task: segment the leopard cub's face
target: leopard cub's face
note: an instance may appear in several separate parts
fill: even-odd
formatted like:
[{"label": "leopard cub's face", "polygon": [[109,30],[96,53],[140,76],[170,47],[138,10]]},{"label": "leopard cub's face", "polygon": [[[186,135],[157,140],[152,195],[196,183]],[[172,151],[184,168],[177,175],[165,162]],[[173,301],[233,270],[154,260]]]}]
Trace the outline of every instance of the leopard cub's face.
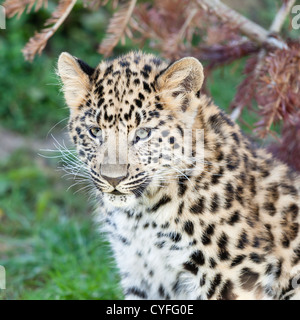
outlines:
[{"label": "leopard cub's face", "polygon": [[163,186],[183,172],[188,165],[188,158],[182,154],[184,133],[192,129],[199,102],[198,93],[203,81],[202,65],[195,58],[186,58],[178,61],[167,68],[165,64],[154,56],[140,53],[131,53],[115,60],[100,63],[96,70],[65,52],[59,57],[58,70],[64,86],[65,97],[70,109],[69,131],[78,151],[79,158],[84,164],[97,190],[101,195],[105,203],[115,206],[133,206],[138,199],[144,199],[157,189]]}]

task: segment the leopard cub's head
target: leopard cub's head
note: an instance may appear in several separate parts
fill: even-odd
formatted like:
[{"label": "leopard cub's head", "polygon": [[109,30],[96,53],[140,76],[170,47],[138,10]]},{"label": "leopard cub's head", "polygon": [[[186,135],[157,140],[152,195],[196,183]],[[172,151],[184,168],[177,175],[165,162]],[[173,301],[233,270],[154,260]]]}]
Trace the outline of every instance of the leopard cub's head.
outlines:
[{"label": "leopard cub's head", "polygon": [[138,52],[133,52],[114,60],[101,62],[95,69],[68,53],[62,53],[59,58],[58,65],[58,73],[62,81],[65,98],[70,110],[69,130],[70,135],[76,146],[80,160],[84,163],[97,190],[103,197],[104,202],[117,206],[131,206],[139,199],[151,196],[154,192],[182,174],[188,164],[187,156],[182,156],[184,133],[192,129],[199,104],[199,94],[203,81],[203,67],[196,58],[183,58],[168,66],[155,56]]}]

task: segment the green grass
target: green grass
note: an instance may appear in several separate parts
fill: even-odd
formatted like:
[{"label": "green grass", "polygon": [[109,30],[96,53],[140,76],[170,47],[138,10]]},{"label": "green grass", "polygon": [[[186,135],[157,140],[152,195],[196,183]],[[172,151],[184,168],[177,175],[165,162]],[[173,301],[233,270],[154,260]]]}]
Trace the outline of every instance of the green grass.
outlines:
[{"label": "green grass", "polygon": [[42,167],[32,161],[33,155],[20,150],[4,163],[0,163],[0,264],[6,268],[7,278],[7,290],[0,290],[0,299],[118,299],[122,298],[121,290],[118,286],[118,276],[107,243],[97,230],[97,226],[93,224],[91,210],[87,204],[87,197],[79,195],[74,196],[72,191],[66,191],[67,186],[53,168]]}]

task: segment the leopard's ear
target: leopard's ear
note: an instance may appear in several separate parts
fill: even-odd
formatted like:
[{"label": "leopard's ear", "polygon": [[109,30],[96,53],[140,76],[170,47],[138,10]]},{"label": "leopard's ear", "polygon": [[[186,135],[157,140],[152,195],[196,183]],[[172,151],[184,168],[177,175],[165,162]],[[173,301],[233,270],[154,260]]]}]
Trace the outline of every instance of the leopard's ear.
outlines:
[{"label": "leopard's ear", "polygon": [[187,57],[179,60],[172,64],[157,77],[156,86],[159,92],[161,99],[168,108],[176,112],[180,118],[188,127],[192,127],[199,107],[199,93],[204,81],[204,76],[202,64],[196,59],[191,57]]},{"label": "leopard's ear", "polygon": [[70,53],[62,52],[58,60],[58,74],[62,80],[64,93],[66,102],[71,109],[75,109],[79,107],[86,98],[91,86],[90,79],[91,75],[94,73],[94,69],[89,66],[85,63],[79,59],[69,54]]},{"label": "leopard's ear", "polygon": [[172,64],[158,77],[157,81],[157,85],[159,90],[167,90],[171,92],[175,96],[180,94],[197,93],[201,88],[204,80],[204,76],[202,64],[195,58],[191,57],[187,57],[179,60]]}]

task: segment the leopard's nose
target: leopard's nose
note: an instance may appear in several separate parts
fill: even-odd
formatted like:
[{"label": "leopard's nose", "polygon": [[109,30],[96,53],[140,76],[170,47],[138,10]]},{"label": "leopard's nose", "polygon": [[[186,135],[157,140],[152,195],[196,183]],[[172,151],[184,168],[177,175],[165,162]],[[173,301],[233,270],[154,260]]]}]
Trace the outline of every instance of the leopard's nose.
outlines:
[{"label": "leopard's nose", "polygon": [[125,179],[126,176],[112,177],[107,177],[109,176],[102,175],[102,178],[106,180],[111,186],[115,187],[124,179]]},{"label": "leopard's nose", "polygon": [[101,167],[100,171],[101,177],[107,181],[111,186],[116,187],[120,182],[126,178],[128,173],[127,170],[127,165],[120,165],[114,164],[116,165],[106,164],[102,164]]}]

